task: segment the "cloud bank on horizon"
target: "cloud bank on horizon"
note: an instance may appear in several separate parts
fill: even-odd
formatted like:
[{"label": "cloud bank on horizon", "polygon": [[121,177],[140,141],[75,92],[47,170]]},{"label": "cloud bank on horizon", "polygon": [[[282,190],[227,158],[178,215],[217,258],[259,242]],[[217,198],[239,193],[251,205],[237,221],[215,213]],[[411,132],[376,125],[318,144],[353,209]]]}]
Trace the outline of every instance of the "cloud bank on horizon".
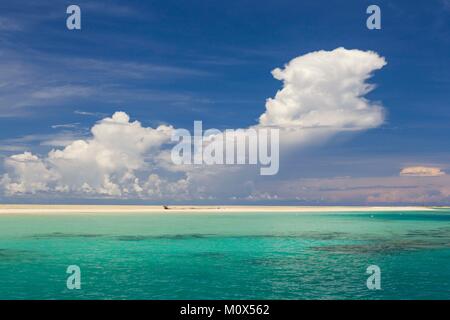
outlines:
[{"label": "cloud bank on horizon", "polygon": [[429,177],[433,177],[445,175],[445,173],[441,168],[437,167],[436,167],[415,166],[411,167],[408,167],[404,168],[400,171],[400,175],[403,176],[410,176]]},{"label": "cloud bank on horizon", "polygon": [[[6,172],[1,179],[0,186],[5,194],[9,196],[28,194],[64,194],[68,196],[153,199],[215,199],[223,197],[254,199],[259,192],[255,186],[253,169],[247,167],[201,166],[176,166],[170,161],[169,152],[171,132],[175,129],[170,125],[162,125],[155,128],[145,127],[138,121],[130,121],[129,115],[123,112],[116,112],[112,116],[102,119],[91,128],[91,137],[83,140],[76,140],[61,149],[52,149],[45,157],[27,152],[13,155],[5,159]],[[375,87],[366,82],[374,71],[381,69],[386,63],[385,59],[375,52],[338,48],[331,51],[316,51],[297,57],[281,68],[274,69],[271,74],[283,83],[282,89],[266,101],[266,110],[253,127],[273,127],[281,129],[281,146],[285,151],[298,150],[307,145],[321,143],[341,132],[367,130],[381,125],[384,120],[383,107],[378,103],[370,101],[363,97]],[[287,156],[288,152],[283,152],[280,157]]]}]

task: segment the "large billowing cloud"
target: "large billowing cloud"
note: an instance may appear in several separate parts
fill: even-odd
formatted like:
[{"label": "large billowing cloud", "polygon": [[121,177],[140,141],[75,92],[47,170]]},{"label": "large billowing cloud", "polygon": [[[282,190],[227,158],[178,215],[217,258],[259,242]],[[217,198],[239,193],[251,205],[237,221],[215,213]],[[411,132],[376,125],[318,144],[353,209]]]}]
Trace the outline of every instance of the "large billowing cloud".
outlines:
[{"label": "large billowing cloud", "polygon": [[170,140],[172,127],[166,126],[160,126],[155,129],[151,128],[145,128],[137,121],[131,122],[127,114],[123,112],[117,112],[110,118],[105,118],[91,128],[92,138],[85,140],[75,140],[63,149],[51,150],[43,160],[28,152],[7,158],[5,162],[8,172],[3,181],[9,181],[6,185],[6,190],[9,194],[44,191],[74,192],[115,196],[121,196],[128,193],[141,191],[139,180],[135,175],[136,171],[145,170],[148,165],[145,158],[149,154],[160,149],[163,144]]},{"label": "large billowing cloud", "polygon": [[[252,178],[254,170],[231,167],[215,167],[173,166],[168,155],[173,126],[160,126],[156,128],[145,128],[137,121],[130,121],[129,116],[123,112],[116,112],[112,117],[103,119],[92,127],[90,139],[73,141],[63,149],[51,150],[44,158],[27,152],[9,157],[5,162],[6,171],[0,183],[6,193],[10,195],[43,192],[58,192],[70,195],[153,198],[208,198],[211,193],[228,194],[226,189],[251,194],[253,185]],[[297,149],[309,143],[316,143],[342,132],[364,130],[379,126],[383,121],[383,109],[380,104],[369,101],[363,96],[374,88],[365,82],[373,73],[387,63],[376,52],[339,48],[331,51],[317,51],[293,59],[283,69],[277,68],[271,72],[274,77],[283,82],[283,87],[274,97],[267,100],[266,109],[253,128],[275,127],[281,130],[281,144],[285,144],[288,149]]]},{"label": "large billowing cloud", "polygon": [[365,82],[374,70],[381,69],[386,63],[384,58],[380,57],[377,53],[357,50],[347,50],[343,48],[339,48],[332,51],[323,51],[313,52],[293,59],[283,69],[277,68],[272,71],[274,77],[283,82],[283,89],[277,92],[275,98],[268,98],[266,105],[266,112],[260,116],[260,124],[265,125],[303,129],[308,128],[329,128],[333,130],[354,129],[358,130],[376,127],[383,122],[383,110],[381,106],[365,99],[364,95],[373,89],[373,86]]}]

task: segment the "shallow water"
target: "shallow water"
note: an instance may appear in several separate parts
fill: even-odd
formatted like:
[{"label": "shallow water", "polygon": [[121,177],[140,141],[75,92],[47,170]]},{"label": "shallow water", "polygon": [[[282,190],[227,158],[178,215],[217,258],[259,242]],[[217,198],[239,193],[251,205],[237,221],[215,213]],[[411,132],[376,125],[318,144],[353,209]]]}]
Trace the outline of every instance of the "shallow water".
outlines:
[{"label": "shallow water", "polygon": [[[0,215],[0,299],[450,299],[450,211],[430,212],[398,212],[330,213],[201,213],[163,214],[19,215]],[[66,270],[69,265],[78,265],[81,269],[82,290],[69,290],[66,286]],[[378,265],[381,269],[381,290],[368,290],[366,268],[370,265]]]}]

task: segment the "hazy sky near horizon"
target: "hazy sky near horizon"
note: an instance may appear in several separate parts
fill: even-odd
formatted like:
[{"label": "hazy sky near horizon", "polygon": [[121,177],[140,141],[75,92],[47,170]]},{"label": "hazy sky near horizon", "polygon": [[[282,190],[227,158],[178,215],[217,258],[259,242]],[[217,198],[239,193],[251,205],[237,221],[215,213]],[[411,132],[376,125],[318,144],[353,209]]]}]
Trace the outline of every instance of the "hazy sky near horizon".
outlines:
[{"label": "hazy sky near horizon", "polygon": [[[450,1],[247,1],[72,1],[0,1],[0,202],[95,202],[120,201],[209,203],[372,204],[446,204],[450,199],[449,155],[450,119],[449,99],[450,45]],[[250,170],[219,169],[195,170],[169,167],[164,150],[167,127],[192,129],[193,120],[202,120],[204,128],[245,128],[257,124],[266,107],[266,99],[274,97],[284,84],[270,73],[309,53],[324,63],[312,66],[313,75],[335,77],[329,84],[337,86],[353,76],[351,65],[367,68],[358,75],[375,88],[360,98],[368,103],[367,121],[349,105],[338,101],[346,92],[313,90],[306,98],[316,104],[320,116],[325,94],[336,98],[335,109],[344,111],[338,123],[341,127],[323,140],[319,134],[307,135],[307,143],[300,143],[282,156],[279,175],[263,178]],[[82,14],[82,30],[69,31],[66,27],[66,7],[71,4],[79,4]],[[372,3],[381,7],[382,30],[368,30],[366,9]],[[289,70],[299,74],[310,66],[306,60],[298,68],[291,66]],[[349,132],[343,129],[350,123],[360,125],[360,130]],[[141,149],[132,147],[142,139],[149,142]],[[296,103],[306,103],[303,96]],[[123,154],[127,160],[116,160]]]}]

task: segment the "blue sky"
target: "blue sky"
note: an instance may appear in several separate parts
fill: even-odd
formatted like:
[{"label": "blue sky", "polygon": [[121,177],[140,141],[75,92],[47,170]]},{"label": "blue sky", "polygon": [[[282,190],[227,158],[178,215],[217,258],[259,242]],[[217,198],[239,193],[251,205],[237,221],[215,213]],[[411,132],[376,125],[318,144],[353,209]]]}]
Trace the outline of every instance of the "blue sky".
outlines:
[{"label": "blue sky", "polygon": [[[365,97],[372,101],[381,101],[387,117],[381,126],[349,136],[338,135],[326,143],[303,151],[299,159],[284,161],[277,181],[288,179],[334,179],[338,177],[391,179],[398,176],[401,169],[408,166],[439,167],[444,173],[449,163],[448,142],[450,137],[449,82],[450,60],[450,2],[446,0],[425,1],[182,1],[76,1],[82,12],[82,31],[70,31],[65,28],[66,8],[71,2],[37,1],[0,1],[0,161],[27,150],[37,155],[44,155],[53,148],[61,148],[71,140],[89,138],[90,128],[98,121],[122,110],[148,128],[163,124],[191,128],[194,120],[203,120],[204,126],[222,129],[246,127],[255,123],[264,109],[265,100],[273,96],[282,86],[270,73],[275,67],[281,67],[293,58],[318,50],[332,50],[339,47],[374,51],[386,59],[387,65],[368,81],[377,87]],[[366,9],[369,4],[379,4],[382,15],[382,30],[367,30],[365,23],[367,18]],[[442,181],[423,202],[445,203],[447,195],[440,188],[447,183]],[[307,198],[306,202],[335,202],[366,203],[367,198],[328,199],[326,195],[317,199]],[[41,199],[37,194],[22,194],[18,200]],[[430,183],[425,176],[424,182],[411,181],[411,188]],[[13,195],[3,195],[5,201],[17,200]],[[296,203],[290,194],[284,201]],[[443,194],[439,197],[433,196],[437,189]]]}]

